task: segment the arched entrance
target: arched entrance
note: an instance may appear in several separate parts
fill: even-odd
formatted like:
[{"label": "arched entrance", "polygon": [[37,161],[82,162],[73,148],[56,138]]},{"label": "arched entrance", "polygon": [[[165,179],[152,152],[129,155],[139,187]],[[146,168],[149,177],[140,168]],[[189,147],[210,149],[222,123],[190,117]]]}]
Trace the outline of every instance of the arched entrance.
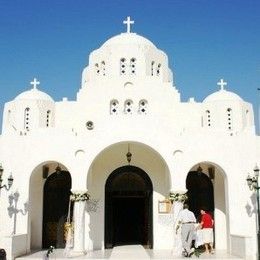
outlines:
[{"label": "arched entrance", "polygon": [[66,220],[68,212],[70,192],[71,186],[71,177],[68,171],[60,171],[57,167],[55,172],[48,177],[44,185],[43,211],[43,215],[42,248],[47,248],[52,245],[56,248],[65,248],[65,243],[64,224]]},{"label": "arched entrance", "polygon": [[200,216],[200,211],[201,207],[203,207],[207,209],[213,216],[214,214],[214,191],[212,182],[210,178],[199,169],[200,170],[189,172],[186,181],[186,187],[188,191],[187,193],[188,197],[188,202],[191,212],[192,210],[197,218]]},{"label": "arched entrance", "polygon": [[227,207],[228,200],[227,197],[228,193],[226,177],[226,173],[224,169],[219,165],[213,162],[203,161],[205,162],[200,162],[192,167],[187,176],[186,183],[186,187],[188,191],[189,201],[190,207],[197,217],[201,216],[200,215],[199,209],[202,205],[207,208],[214,218],[214,240],[215,248],[219,250],[228,250],[229,246],[229,238],[230,234],[229,217]]},{"label": "arched entrance", "polygon": [[105,248],[111,248],[118,245],[141,244],[149,248],[153,248],[153,237],[152,214],[152,202],[153,188],[152,183],[148,175],[140,168],[132,166],[124,166],[117,169],[111,173],[106,182],[105,189]]}]

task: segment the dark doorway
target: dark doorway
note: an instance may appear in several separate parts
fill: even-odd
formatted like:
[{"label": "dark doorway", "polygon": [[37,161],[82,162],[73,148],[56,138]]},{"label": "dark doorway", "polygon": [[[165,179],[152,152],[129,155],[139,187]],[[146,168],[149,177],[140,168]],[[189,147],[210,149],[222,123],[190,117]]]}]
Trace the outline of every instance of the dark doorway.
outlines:
[{"label": "dark doorway", "polygon": [[193,172],[189,172],[186,181],[186,187],[188,191],[187,193],[188,197],[188,202],[190,210],[194,212],[195,215],[198,219],[200,216],[200,208],[202,207],[206,208],[208,212],[212,214],[213,217],[214,215],[214,191],[212,182],[210,178],[205,174],[201,171],[191,171]]},{"label": "dark doorway", "polygon": [[105,248],[111,248],[118,245],[141,244],[148,248],[153,248],[152,208],[152,196],[153,190],[152,183],[148,175],[144,171],[137,167],[131,166],[124,166],[117,169],[111,174],[107,180],[105,189]]},{"label": "dark doorway", "polygon": [[56,248],[65,248],[65,242],[64,226],[67,216],[68,212],[70,192],[71,186],[71,177],[68,171],[60,171],[52,174],[48,177],[45,183],[44,188],[43,222],[42,241],[42,248],[48,248],[53,245]]}]

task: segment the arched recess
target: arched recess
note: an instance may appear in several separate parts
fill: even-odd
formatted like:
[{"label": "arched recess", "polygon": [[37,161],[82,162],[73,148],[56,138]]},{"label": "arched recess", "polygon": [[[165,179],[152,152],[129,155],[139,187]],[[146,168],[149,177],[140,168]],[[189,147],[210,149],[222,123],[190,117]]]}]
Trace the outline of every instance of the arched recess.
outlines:
[{"label": "arched recess", "polygon": [[207,174],[203,173],[202,168],[201,170],[200,168],[195,171],[190,171],[187,176],[186,182],[186,186],[188,198],[188,202],[190,210],[193,211],[197,219],[199,218],[200,214],[200,209],[202,208],[206,208],[208,212],[210,212],[213,216],[214,214],[214,192],[213,185],[211,180]]},{"label": "arched recess", "polygon": [[57,248],[61,248],[65,246],[64,241],[64,231],[63,229],[68,210],[70,190],[71,188],[71,176],[66,167],[61,163],[54,161],[48,161],[40,164],[34,168],[30,177],[29,198],[30,207],[29,210],[29,222],[30,244],[31,249],[37,249],[46,248],[52,245]]},{"label": "arched recess", "polygon": [[228,204],[228,199],[227,182],[226,175],[224,171],[220,166],[215,163],[209,162],[200,162],[192,167],[187,176],[186,183],[187,192],[188,192],[190,206],[199,220],[199,209],[201,206],[206,207],[208,211],[212,214],[215,223],[214,228],[214,242],[216,249],[223,250],[228,250],[229,246],[229,231]]},{"label": "arched recess", "polygon": [[[171,175],[165,159],[153,146],[136,141],[121,141],[105,147],[96,154],[89,168],[87,178],[87,189],[91,197],[87,207],[87,221],[86,225],[88,231],[84,240],[89,241],[86,245],[87,250],[96,249],[100,249],[105,247],[105,192],[106,182],[112,172],[121,167],[129,165],[128,163],[126,154],[127,154],[129,150],[132,155],[130,165],[142,169],[150,178],[153,185],[153,220],[158,217],[158,201],[164,199],[168,196],[171,189]],[[154,247],[162,243],[161,237],[169,233],[169,237],[172,237],[172,232],[166,225],[158,229],[153,228],[153,243]],[[169,247],[171,242],[169,239]]]},{"label": "arched recess", "polygon": [[137,167],[128,165],[130,166],[124,166],[117,169],[111,173],[106,182],[105,189],[105,248],[111,248],[119,245],[140,244],[148,248],[153,248],[153,206],[152,208],[153,186],[151,180],[145,171]]},{"label": "arched recess", "polygon": [[52,245],[56,248],[64,248],[66,243],[65,230],[65,224],[68,214],[69,201],[71,186],[71,177],[68,171],[57,169],[60,167],[56,167],[55,171],[47,178],[44,185],[43,204],[43,217],[42,248],[48,248]]}]

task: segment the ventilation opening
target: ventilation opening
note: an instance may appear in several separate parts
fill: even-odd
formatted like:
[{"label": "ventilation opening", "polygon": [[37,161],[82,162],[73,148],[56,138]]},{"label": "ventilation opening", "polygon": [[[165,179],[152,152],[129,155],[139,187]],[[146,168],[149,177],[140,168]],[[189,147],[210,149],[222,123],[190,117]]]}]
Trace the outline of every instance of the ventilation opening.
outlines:
[{"label": "ventilation opening", "polygon": [[125,103],[124,110],[125,114],[132,114],[133,102],[130,100],[126,100]]},{"label": "ventilation opening", "polygon": [[145,100],[140,100],[139,105],[139,109],[138,110],[139,114],[147,114],[147,101]]},{"label": "ventilation opening", "polygon": [[49,110],[47,111],[46,120],[46,127],[49,127],[50,125],[50,119],[51,111]]},{"label": "ventilation opening", "polygon": [[112,100],[110,103],[110,114],[115,115],[119,114],[118,113],[119,102],[116,100]]},{"label": "ventilation opening", "polygon": [[30,109],[31,108],[27,107],[24,112],[24,129],[27,131],[31,130],[30,129]]},{"label": "ventilation opening", "polygon": [[228,130],[232,130],[233,128],[233,121],[232,123],[233,119],[232,110],[233,109],[229,108],[227,110],[227,126]]}]

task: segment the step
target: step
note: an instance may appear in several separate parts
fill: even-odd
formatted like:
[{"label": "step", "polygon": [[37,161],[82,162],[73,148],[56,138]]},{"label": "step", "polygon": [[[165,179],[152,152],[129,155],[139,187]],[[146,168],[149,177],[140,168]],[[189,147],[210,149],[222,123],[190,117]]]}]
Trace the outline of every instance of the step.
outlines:
[{"label": "step", "polygon": [[[54,259],[58,260],[70,258],[68,259],[81,259],[96,260],[113,259],[120,260],[118,259],[125,260],[133,260],[133,259],[137,260],[148,259],[162,260],[185,259],[183,258],[174,256],[172,250],[163,250],[149,249],[145,249],[140,245],[131,245],[127,246],[119,246],[112,249],[100,250],[91,251],[84,255],[79,256],[75,255],[67,258],[64,254],[64,249],[57,249],[50,255],[49,259]],[[234,260],[243,259],[238,257],[229,255],[226,251],[216,251],[216,253],[212,255],[201,254],[199,258],[193,255],[191,258],[207,260],[208,259],[225,259]],[[46,259],[46,250],[40,251],[16,258],[18,260],[40,260]]]}]

